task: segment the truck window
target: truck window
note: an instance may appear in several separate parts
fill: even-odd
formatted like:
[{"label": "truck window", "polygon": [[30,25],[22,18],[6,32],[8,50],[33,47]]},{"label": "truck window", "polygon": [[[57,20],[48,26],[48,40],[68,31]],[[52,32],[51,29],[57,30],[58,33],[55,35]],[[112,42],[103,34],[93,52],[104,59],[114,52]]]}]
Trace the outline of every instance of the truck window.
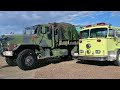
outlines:
[{"label": "truck window", "polygon": [[120,37],[120,31],[116,31],[116,35],[119,39]]},{"label": "truck window", "polygon": [[111,29],[109,29],[109,35],[110,37],[114,37],[115,35],[115,30]]},{"label": "truck window", "polygon": [[31,33],[32,35],[35,34],[35,30],[31,30]]},{"label": "truck window", "polygon": [[52,39],[52,28],[51,30],[48,26],[47,33],[48,39]]},{"label": "truck window", "polygon": [[31,35],[32,34],[31,30],[26,30],[26,35]]},{"label": "truck window", "polygon": [[33,32],[33,34],[37,34],[37,27]]},{"label": "truck window", "polygon": [[83,30],[85,31],[80,31],[80,39],[87,38],[89,37],[89,30]]},{"label": "truck window", "polygon": [[95,29],[91,29],[90,34],[90,38],[105,37],[107,37],[107,28],[93,28]]}]

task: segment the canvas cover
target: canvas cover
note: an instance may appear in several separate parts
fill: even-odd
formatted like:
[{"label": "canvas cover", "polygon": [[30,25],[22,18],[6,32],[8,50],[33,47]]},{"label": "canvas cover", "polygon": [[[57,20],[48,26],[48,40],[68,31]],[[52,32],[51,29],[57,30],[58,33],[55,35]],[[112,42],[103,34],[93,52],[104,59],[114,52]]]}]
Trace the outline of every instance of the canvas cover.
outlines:
[{"label": "canvas cover", "polygon": [[54,25],[54,28],[57,30],[58,34],[59,40],[78,40],[79,38],[78,33],[75,26],[69,23],[65,23],[64,22],[60,23],[49,23],[49,28],[53,28],[50,26]]}]

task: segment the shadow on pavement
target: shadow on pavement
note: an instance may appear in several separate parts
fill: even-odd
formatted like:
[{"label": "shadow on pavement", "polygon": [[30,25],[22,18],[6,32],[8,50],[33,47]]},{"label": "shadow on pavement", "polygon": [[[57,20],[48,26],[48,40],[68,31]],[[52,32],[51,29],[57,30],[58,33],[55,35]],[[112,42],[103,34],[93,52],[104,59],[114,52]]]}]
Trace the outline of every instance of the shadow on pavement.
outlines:
[{"label": "shadow on pavement", "polygon": [[56,64],[62,62],[74,60],[75,59],[68,59],[64,60],[60,58],[56,58],[52,59],[48,58],[50,59],[40,59],[38,60],[39,64],[37,68],[43,67],[48,65],[51,64]]},{"label": "shadow on pavement", "polygon": [[[56,64],[62,62],[74,60],[74,59],[69,58],[71,59],[67,58],[69,59],[62,59],[59,57],[54,57],[56,58],[52,58],[40,59],[38,61],[39,65],[36,67],[38,68],[46,66],[52,63],[52,64]],[[3,65],[5,66],[1,66],[0,69],[10,67],[15,67],[15,66]],[[36,68],[35,67],[35,69],[36,69]]]},{"label": "shadow on pavement", "polygon": [[104,66],[113,66],[114,64],[114,62],[108,61],[91,61],[83,60],[85,61],[80,60],[75,63],[78,63],[91,65]]},{"label": "shadow on pavement", "polygon": [[10,67],[12,66],[6,65],[2,66],[1,65],[0,69]]}]

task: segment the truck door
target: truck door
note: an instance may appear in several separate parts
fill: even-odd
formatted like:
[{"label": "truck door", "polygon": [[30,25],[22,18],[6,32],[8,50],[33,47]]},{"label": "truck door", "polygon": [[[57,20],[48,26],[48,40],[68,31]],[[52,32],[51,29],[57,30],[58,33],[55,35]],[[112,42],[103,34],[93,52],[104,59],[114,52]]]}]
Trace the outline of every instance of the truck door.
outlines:
[{"label": "truck door", "polygon": [[42,31],[40,37],[40,45],[43,47],[50,47],[51,49],[52,43],[52,37],[51,33],[52,35],[51,29],[50,29],[46,26],[42,26]]},{"label": "truck door", "polygon": [[31,30],[29,29],[25,29],[23,36],[23,43],[27,43],[27,44],[31,43]]}]

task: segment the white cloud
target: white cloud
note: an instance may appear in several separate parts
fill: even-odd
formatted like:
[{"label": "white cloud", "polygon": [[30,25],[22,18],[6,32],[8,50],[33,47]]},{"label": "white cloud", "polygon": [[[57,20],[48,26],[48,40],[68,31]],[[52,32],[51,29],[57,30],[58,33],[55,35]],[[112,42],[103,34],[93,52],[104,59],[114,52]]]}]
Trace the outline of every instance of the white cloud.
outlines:
[{"label": "white cloud", "polygon": [[77,18],[75,17],[79,17],[81,18],[86,17],[95,18],[94,15],[97,15],[103,12],[95,11],[0,11],[0,31],[1,29],[2,33],[5,33],[9,31],[14,31],[18,33],[19,31],[23,32],[21,31],[25,28],[23,27],[34,25],[43,23],[56,22],[68,22],[74,24],[74,22],[73,21]]},{"label": "white cloud", "polygon": [[120,16],[120,11],[112,11],[111,14],[111,16]]}]

